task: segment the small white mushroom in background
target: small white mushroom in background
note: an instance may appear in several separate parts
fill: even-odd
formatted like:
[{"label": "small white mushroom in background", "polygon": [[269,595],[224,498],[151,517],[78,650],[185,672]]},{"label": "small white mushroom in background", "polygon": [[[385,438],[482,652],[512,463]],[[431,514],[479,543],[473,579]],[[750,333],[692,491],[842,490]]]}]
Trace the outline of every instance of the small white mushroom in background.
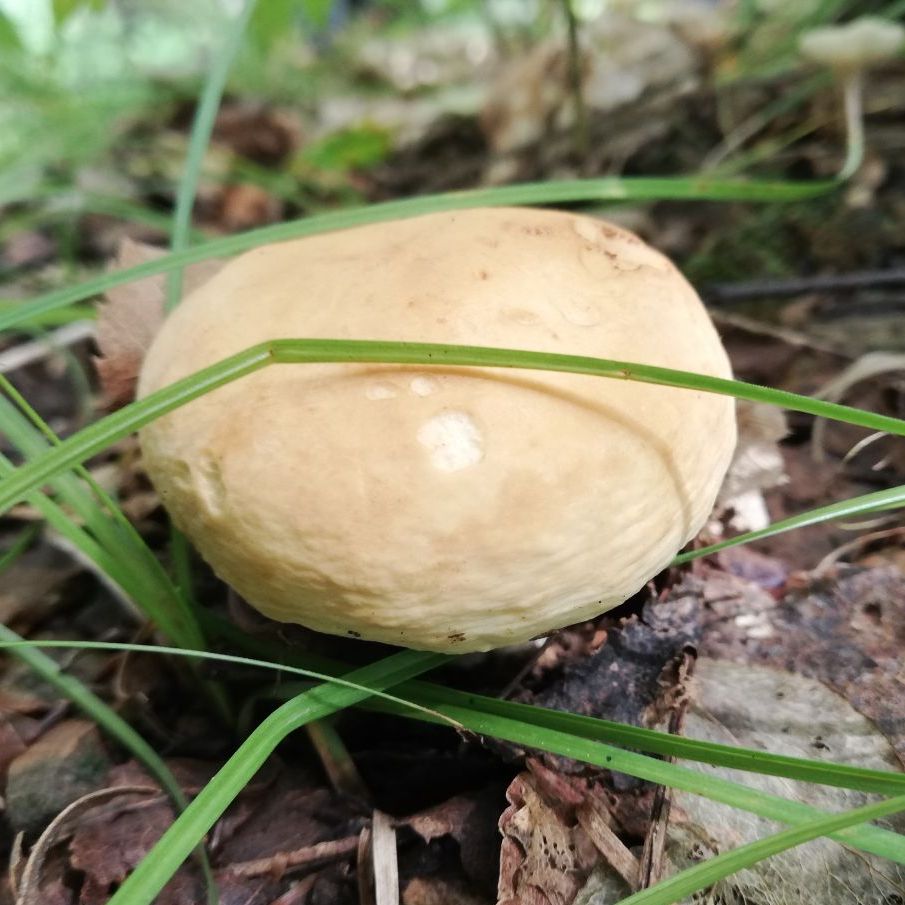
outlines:
[{"label": "small white mushroom in background", "polygon": [[864,139],[863,116],[863,71],[899,54],[905,43],[905,27],[899,23],[875,17],[863,17],[844,24],[819,27],[805,32],[799,41],[799,50],[803,57],[815,63],[829,67],[840,81],[844,98],[848,152],[838,177],[845,180],[857,170],[863,157]]},{"label": "small white mushroom in background", "polygon": [[[346,363],[277,365],[222,387],[151,423],[141,434],[146,467],[168,511],[215,570],[254,606],[271,617],[322,631],[459,654],[516,643],[606,611],[635,593],[697,533],[709,515],[735,446],[734,402],[730,397],[628,381],[546,371]],[[669,261],[626,231],[595,218],[533,209],[478,209],[386,222],[259,248],[233,260],[170,315],[147,355],[139,385],[142,396],[259,342],[280,338],[345,338],[493,346],[611,358],[730,377],[729,363],[712,323],[694,291]]]},{"label": "small white mushroom in background", "polygon": [[800,51],[804,57],[814,62],[839,70],[861,70],[894,57],[901,49],[905,40],[905,28],[899,23],[873,17],[863,17],[845,24],[817,27],[804,33],[799,44]]}]

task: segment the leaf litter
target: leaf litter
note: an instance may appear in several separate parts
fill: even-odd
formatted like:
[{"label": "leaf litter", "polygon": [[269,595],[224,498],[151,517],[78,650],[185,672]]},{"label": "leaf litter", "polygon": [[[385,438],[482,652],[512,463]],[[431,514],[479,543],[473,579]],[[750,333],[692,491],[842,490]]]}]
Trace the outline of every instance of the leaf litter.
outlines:
[{"label": "leaf litter", "polygon": [[[482,691],[642,726],[663,727],[684,707],[687,734],[778,751],[893,768],[905,758],[905,692],[898,653],[905,638],[905,577],[892,556],[879,565],[876,545],[853,551],[854,564],[810,571],[853,537],[842,526],[827,524],[666,573],[617,611],[558,633],[543,644],[461,667],[455,678]],[[403,904],[608,905],[635,887],[658,791],[648,784],[555,758],[428,729],[406,730],[391,719],[352,712],[336,723],[379,808],[392,817]],[[566,96],[520,113],[513,93],[499,123],[528,138],[514,144],[475,113],[442,111],[430,97],[391,106],[394,118],[418,108],[398,133],[414,136],[371,164],[328,175],[297,155],[331,115],[347,130],[382,105],[330,103],[317,124],[280,109],[229,101],[221,112],[197,213],[206,229],[243,229],[342,198],[375,200],[445,188],[577,172]],[[333,791],[307,742],[292,738],[218,823],[207,841],[224,901],[272,905],[352,905],[359,902],[359,844],[373,813]],[[726,274],[726,241],[760,229],[734,266],[743,279],[757,274],[779,236],[794,257],[819,270],[836,263],[878,267],[897,241],[880,221],[897,217],[885,195],[872,196],[878,212],[840,205],[811,219],[799,208],[780,224],[755,218],[747,207],[670,205],[615,211],[680,260],[699,285]],[[66,798],[149,783],[143,771],[91,732],[76,733],[65,705],[8,666],[0,679],[0,756],[8,822],[27,828],[26,851]],[[811,419],[750,413],[736,468],[709,530],[715,535],[902,480],[901,458],[876,445],[845,461],[862,436],[846,427],[827,426],[825,463],[813,462]],[[722,329],[739,377],[812,393],[891,331],[870,294],[844,300],[858,315],[856,322],[820,294],[745,307],[746,323],[764,323],[762,332],[728,324]],[[609,99],[592,119],[596,172],[694,172],[703,147],[723,139],[686,38],[658,31],[674,74],[638,84],[634,100]],[[42,903],[101,905],[173,819],[163,795],[119,796],[76,817],[67,834],[47,850],[39,886]],[[172,672],[110,657],[79,657],[79,675],[111,697],[160,749],[189,795],[206,780],[233,742],[200,707],[185,703],[185,689]],[[134,625],[94,578],[39,545],[0,579],[5,618],[31,637],[131,637]],[[737,876],[712,894],[725,904],[796,905],[804,901],[893,903],[905,884],[894,870],[822,841]],[[98,376],[106,407],[130,401],[143,355],[162,318],[165,280],[153,278],[112,290],[98,312]],[[676,794],[666,826],[666,871],[768,832],[768,824]],[[166,528],[136,470],[134,448],[125,445],[97,468],[106,485],[126,491],[142,532],[160,548]],[[165,135],[129,151],[128,164],[141,192],[181,159],[188,116],[174,118]],[[845,388],[847,402],[902,415],[902,392],[897,373],[884,373]],[[30,759],[69,781],[56,784],[69,794],[22,811],[21,776]],[[58,239],[33,230],[0,249],[8,266],[42,268]],[[59,371],[38,368],[18,376],[49,384],[58,422],[73,422],[70,388]],[[185,865],[159,901],[184,905],[204,896],[196,866]],[[296,180],[289,201],[241,176],[242,160]],[[107,247],[111,235],[148,235],[85,217],[86,247]],[[225,612],[223,587],[198,563],[198,585],[206,603]],[[116,266],[131,266],[163,252],[130,240],[123,243]],[[224,679],[240,698],[267,690],[267,684],[242,674]],[[263,626],[261,634],[319,647],[317,636]],[[832,809],[853,806],[860,796],[811,798],[796,786],[794,795]],[[764,98],[756,92],[735,98],[739,117],[757,111]],[[187,287],[202,283],[219,264],[187,271]],[[560,67],[555,50],[533,65],[540,74]],[[759,787],[789,793],[790,783],[756,777]],[[381,78],[399,79],[390,47]],[[825,150],[810,144],[799,156],[802,167]],[[905,178],[892,162],[880,175],[889,182]],[[696,678],[688,683],[683,666],[697,655]],[[507,148],[500,159],[489,152],[492,143]],[[78,766],[86,750],[94,772]],[[418,58],[436,53],[426,41]]]}]

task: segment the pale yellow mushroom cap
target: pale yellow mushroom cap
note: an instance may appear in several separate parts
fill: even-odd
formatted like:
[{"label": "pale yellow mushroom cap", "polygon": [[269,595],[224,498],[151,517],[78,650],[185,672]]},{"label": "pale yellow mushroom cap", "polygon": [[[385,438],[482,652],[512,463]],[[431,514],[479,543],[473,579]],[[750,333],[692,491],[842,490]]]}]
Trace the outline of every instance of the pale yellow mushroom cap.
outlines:
[{"label": "pale yellow mushroom cap", "polygon": [[842,25],[819,27],[806,32],[802,35],[799,45],[800,53],[811,61],[832,67],[849,70],[863,68],[890,58],[900,50],[905,42],[905,29],[901,24],[875,17],[863,17]]},{"label": "pale yellow mushroom cap", "polygon": [[[733,399],[708,393],[568,373],[385,365],[278,364],[218,389],[147,426],[141,436],[147,470],[171,515],[218,573],[265,615],[324,631],[425,649],[464,653],[519,642],[607,610],[639,590],[700,528],[710,512],[736,443]],[[265,339],[306,337],[439,342],[569,353],[645,363],[730,377],[729,362],[698,296],[669,261],[626,231],[594,218],[533,209],[478,209],[382,223],[259,248],[235,259],[170,315],[148,354],[140,381],[141,396]]]}]

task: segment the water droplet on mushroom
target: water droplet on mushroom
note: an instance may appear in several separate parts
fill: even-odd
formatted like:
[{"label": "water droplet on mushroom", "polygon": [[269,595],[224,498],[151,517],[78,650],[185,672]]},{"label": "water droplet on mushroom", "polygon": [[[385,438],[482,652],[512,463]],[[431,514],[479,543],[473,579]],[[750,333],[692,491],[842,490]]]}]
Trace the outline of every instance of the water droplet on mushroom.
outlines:
[{"label": "water droplet on mushroom", "polygon": [[417,434],[418,442],[429,451],[432,464],[440,471],[451,472],[467,468],[479,462],[483,457],[484,453],[482,433],[470,415],[461,411],[444,411],[423,423]]},{"label": "water droplet on mushroom", "polygon": [[380,381],[369,384],[366,388],[365,394],[368,399],[373,400],[378,400],[394,398],[397,394],[397,390],[391,383],[384,381]]},{"label": "water droplet on mushroom", "polygon": [[426,397],[430,395],[439,388],[438,382],[433,378],[426,376],[415,376],[410,383],[410,389],[416,395],[422,397]]}]

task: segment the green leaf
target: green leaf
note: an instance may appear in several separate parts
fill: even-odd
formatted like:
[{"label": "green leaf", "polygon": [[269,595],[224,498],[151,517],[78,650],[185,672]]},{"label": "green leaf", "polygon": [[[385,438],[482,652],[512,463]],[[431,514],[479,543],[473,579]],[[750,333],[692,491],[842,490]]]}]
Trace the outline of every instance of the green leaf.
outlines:
[{"label": "green leaf", "polygon": [[332,10],[337,0],[300,0],[300,4],[302,13],[307,22],[319,29],[325,29],[329,23]]},{"label": "green leaf", "polygon": [[22,45],[18,30],[8,16],[0,11],[0,51],[7,53],[14,51],[21,51]]},{"label": "green leaf", "polygon": [[66,21],[73,13],[82,8],[97,12],[103,9],[105,0],[53,0],[52,4],[54,19],[58,26]]},{"label": "green leaf", "polygon": [[392,148],[392,136],[388,130],[376,125],[362,124],[335,132],[308,146],[303,150],[300,156],[303,161],[319,169],[342,172],[374,166],[386,158]]},{"label": "green leaf", "polygon": [[268,50],[285,35],[293,33],[296,23],[296,17],[299,11],[299,0],[265,0],[258,4],[252,15],[248,28],[248,34],[251,41],[263,50]]}]

